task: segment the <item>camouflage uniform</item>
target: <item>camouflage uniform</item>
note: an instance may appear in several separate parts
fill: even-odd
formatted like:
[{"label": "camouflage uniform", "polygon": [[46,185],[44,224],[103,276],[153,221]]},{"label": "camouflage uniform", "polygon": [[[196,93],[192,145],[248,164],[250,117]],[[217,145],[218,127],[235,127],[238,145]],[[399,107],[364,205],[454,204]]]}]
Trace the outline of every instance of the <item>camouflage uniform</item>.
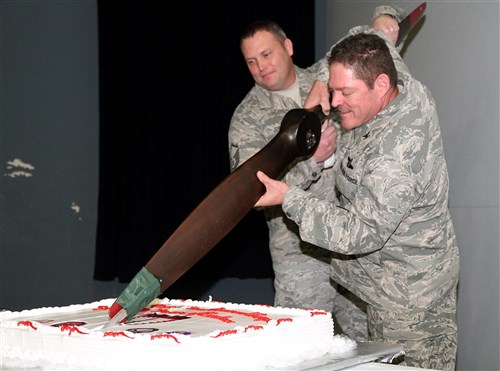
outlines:
[{"label": "camouflage uniform", "polygon": [[[356,340],[366,340],[368,331],[366,317],[366,304],[344,289],[344,295],[336,295],[336,284],[330,279],[330,262],[332,258],[332,252],[304,242],[300,240],[297,226],[285,216],[280,207],[263,208],[269,231],[269,247],[273,263],[275,296],[274,306],[309,308],[318,308],[334,313],[335,319],[347,335]],[[289,110],[300,107],[293,99],[266,90],[256,84],[250,91],[236,109],[232,118],[228,135],[231,169],[235,169],[265,146],[279,131],[281,120]],[[333,169],[324,169],[322,164],[317,164],[313,157],[298,159],[284,171],[281,177],[290,184],[309,190],[315,194],[329,200],[335,200],[335,192],[331,185],[333,181]],[[295,66],[302,102],[304,102],[314,81],[319,78],[326,82],[328,78],[328,68],[326,58],[306,69]]]},{"label": "camouflage uniform", "polygon": [[434,101],[427,88],[402,69],[400,59],[397,64],[399,95],[369,122],[342,135],[334,171],[335,182],[341,194],[337,204],[292,186],[286,195],[282,206],[287,216],[298,224],[301,238],[308,242],[345,255],[343,259],[332,259],[332,278],[368,303],[368,321],[371,340],[403,344],[405,352],[405,365],[454,371],[457,345],[456,296],[459,273],[459,255],[456,238],[448,206],[448,176],[439,123]]}]

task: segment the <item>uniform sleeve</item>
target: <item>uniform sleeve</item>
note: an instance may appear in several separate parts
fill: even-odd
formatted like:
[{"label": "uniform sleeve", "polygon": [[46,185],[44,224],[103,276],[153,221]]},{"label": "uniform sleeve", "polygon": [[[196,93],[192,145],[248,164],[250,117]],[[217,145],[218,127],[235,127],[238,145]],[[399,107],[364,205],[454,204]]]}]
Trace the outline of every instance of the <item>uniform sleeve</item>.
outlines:
[{"label": "uniform sleeve", "polygon": [[[395,5],[383,5],[375,8],[374,12],[373,12],[371,21],[373,21],[380,16],[385,15],[389,15],[396,19],[399,23],[406,17],[406,12],[401,8]],[[400,44],[396,48],[399,54],[402,49],[407,36],[406,36]]]},{"label": "uniform sleeve", "polygon": [[310,73],[316,77],[316,80],[323,81],[321,82],[327,83],[329,78],[329,71],[328,62],[327,57],[328,59],[328,52],[323,58],[319,60],[311,66],[305,69],[306,72]]},{"label": "uniform sleeve", "polygon": [[233,171],[243,163],[254,155],[267,144],[266,139],[261,132],[258,123],[259,119],[257,115],[250,112],[246,112],[242,107],[238,107],[233,116],[230,123],[230,127],[228,133],[228,139],[230,162],[230,170]]},{"label": "uniform sleeve", "polygon": [[282,206],[285,214],[299,226],[300,235],[303,240],[327,249],[347,255],[368,253],[380,249],[395,230],[409,210],[414,198],[414,191],[413,184],[410,174],[396,161],[384,157],[370,161],[369,167],[351,203],[343,208],[340,204],[320,199],[300,189],[293,187],[287,192]]},{"label": "uniform sleeve", "polygon": [[383,5],[375,8],[374,12],[373,12],[371,20],[373,22],[377,18],[382,15],[389,15],[393,17],[399,22],[401,22],[401,20],[405,18],[405,11],[401,8],[395,5]]},{"label": "uniform sleeve", "polygon": [[322,174],[323,169],[323,165],[316,162],[311,155],[310,157],[302,159],[296,162],[292,168],[286,174],[283,179],[283,181],[292,186],[296,186],[304,190],[309,188],[311,184],[319,179]]}]

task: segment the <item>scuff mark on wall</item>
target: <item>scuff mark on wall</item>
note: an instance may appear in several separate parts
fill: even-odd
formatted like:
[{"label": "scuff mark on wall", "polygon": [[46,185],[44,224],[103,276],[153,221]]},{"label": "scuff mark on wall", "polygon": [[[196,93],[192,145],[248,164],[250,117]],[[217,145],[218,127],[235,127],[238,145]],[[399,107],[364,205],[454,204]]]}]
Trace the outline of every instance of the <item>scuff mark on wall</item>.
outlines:
[{"label": "scuff mark on wall", "polygon": [[[80,212],[80,206],[78,205],[73,201],[71,205],[71,209],[77,214],[81,213]],[[79,220],[81,221],[82,219],[81,215],[78,219]]]},{"label": "scuff mark on wall", "polygon": [[30,171],[34,170],[35,168],[34,166],[28,163],[26,163],[21,160],[17,158],[16,158],[11,161],[7,161],[7,166],[8,172],[4,173],[4,176],[7,176],[12,178],[19,177],[32,177],[33,175]]},{"label": "scuff mark on wall", "polygon": [[72,202],[71,209],[75,211],[75,213],[79,213],[80,211],[80,206],[79,206],[74,202]]}]

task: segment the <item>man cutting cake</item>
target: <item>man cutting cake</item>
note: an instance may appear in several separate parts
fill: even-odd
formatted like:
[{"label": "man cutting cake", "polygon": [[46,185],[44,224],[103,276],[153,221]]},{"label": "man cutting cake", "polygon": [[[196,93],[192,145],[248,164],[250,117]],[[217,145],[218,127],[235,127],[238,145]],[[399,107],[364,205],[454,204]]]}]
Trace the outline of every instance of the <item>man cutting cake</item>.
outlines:
[{"label": "man cutting cake", "polygon": [[316,82],[305,105],[311,107],[320,103],[327,112],[331,105],[339,111],[342,125],[346,132],[342,137],[334,169],[334,181],[328,186],[336,188],[340,194],[339,201],[332,202],[280,181],[271,179],[261,172],[256,173],[267,189],[255,206],[280,205],[287,217],[298,225],[301,239],[326,249],[342,254],[343,259],[331,259],[332,277],[368,303],[369,340],[403,344],[405,352],[405,365],[454,371],[457,344],[456,300],[459,271],[459,256],[454,228],[448,208],[448,174],[435,103],[428,89],[410,74],[397,52],[381,33],[371,29],[360,27],[351,30],[351,35],[334,46],[330,53],[328,85]]}]

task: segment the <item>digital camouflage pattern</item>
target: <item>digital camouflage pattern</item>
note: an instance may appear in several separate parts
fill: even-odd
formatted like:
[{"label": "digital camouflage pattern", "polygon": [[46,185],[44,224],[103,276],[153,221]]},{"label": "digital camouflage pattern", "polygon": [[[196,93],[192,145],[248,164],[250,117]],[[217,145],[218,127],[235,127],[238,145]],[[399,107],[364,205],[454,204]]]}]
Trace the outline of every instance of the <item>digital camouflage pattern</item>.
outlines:
[{"label": "digital camouflage pattern", "polygon": [[[268,207],[263,209],[269,231],[269,247],[274,270],[275,306],[305,308],[318,308],[334,313],[335,320],[348,336],[357,340],[367,340],[366,304],[350,293],[346,293],[347,298],[337,298],[336,285],[330,278],[330,263],[333,253],[300,240],[297,226],[286,217],[280,207]],[[295,108],[301,108],[293,99],[267,91],[256,84],[236,109],[232,119],[228,135],[231,166],[232,171],[264,147],[279,131],[281,121],[288,111]],[[287,168],[280,177],[290,183],[331,200],[336,199],[335,190],[330,186],[333,181],[333,169],[324,169],[322,164],[317,164],[313,157],[298,159]],[[301,98],[304,102],[311,87],[317,77],[321,75],[324,82],[328,79],[328,67],[324,59],[307,69],[296,68]]]},{"label": "digital camouflage pattern", "polygon": [[[264,209],[269,232],[269,245],[275,277],[275,306],[308,308],[313,307],[333,312],[336,322],[343,333],[356,340],[367,340],[366,303],[331,280],[329,262],[336,254],[309,244],[300,239],[297,226],[286,217],[280,207],[270,207]],[[233,171],[267,144],[278,132],[283,117],[290,109],[302,107],[291,98],[270,92],[255,84],[234,112],[231,122],[228,136],[231,170]],[[333,184],[332,169],[323,169],[322,164],[317,165],[311,157],[298,160],[285,170],[279,178],[290,184],[311,192],[326,199],[334,200],[336,196]],[[295,67],[298,80],[301,99],[304,102],[312,85],[316,79],[326,82],[328,77],[327,56],[307,69]],[[404,15],[402,9],[394,6],[378,6],[372,16],[372,20],[383,14],[390,14],[400,21]]]},{"label": "digital camouflage pattern", "polygon": [[[459,255],[455,233],[448,207],[449,182],[440,129],[435,103],[428,89],[409,74],[400,59],[397,64],[400,95],[369,122],[342,135],[334,168],[334,180],[341,194],[337,204],[294,186],[287,193],[282,205],[286,215],[298,224],[301,238],[308,242],[345,255],[344,259],[332,259],[332,278],[367,302],[370,339],[404,344],[406,365],[454,371],[457,345],[456,296],[459,273]],[[350,33],[364,31],[359,27]]]},{"label": "digital camouflage pattern", "polygon": [[[274,270],[275,306],[322,309],[333,313],[336,322],[348,336],[356,340],[367,340],[366,304],[343,288],[343,295],[337,295],[337,284],[332,281],[330,275],[330,262],[334,253],[300,240],[297,226],[286,217],[280,207],[268,207],[263,209],[269,231],[269,247]],[[231,170],[235,169],[265,146],[278,132],[283,118],[288,111],[301,106],[291,98],[268,91],[255,84],[234,112],[230,125],[228,136]],[[279,178],[287,182],[329,200],[335,200],[335,191],[333,187],[333,169],[325,169],[322,164],[317,164],[313,158],[299,158],[287,168]],[[316,79],[326,82],[328,78],[328,69],[326,57],[306,69],[295,67],[302,104],[306,99],[310,89]]]}]

